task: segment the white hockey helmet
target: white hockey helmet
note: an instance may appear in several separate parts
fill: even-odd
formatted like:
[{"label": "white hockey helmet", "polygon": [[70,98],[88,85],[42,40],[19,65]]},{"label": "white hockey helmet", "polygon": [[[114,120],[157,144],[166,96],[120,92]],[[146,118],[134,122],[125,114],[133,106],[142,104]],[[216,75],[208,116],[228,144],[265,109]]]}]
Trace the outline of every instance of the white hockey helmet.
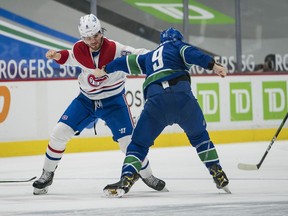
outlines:
[{"label": "white hockey helmet", "polygon": [[80,19],[80,22],[78,26],[79,32],[82,38],[83,37],[90,37],[100,32],[102,33],[102,30],[100,22],[97,17],[93,14],[89,14],[84,16],[83,15]]}]

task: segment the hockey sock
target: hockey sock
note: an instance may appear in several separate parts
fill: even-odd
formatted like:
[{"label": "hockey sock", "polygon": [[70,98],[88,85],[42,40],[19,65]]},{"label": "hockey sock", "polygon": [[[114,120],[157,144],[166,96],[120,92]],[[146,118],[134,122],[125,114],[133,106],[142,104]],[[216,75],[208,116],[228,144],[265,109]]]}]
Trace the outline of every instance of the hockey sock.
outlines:
[{"label": "hockey sock", "polygon": [[49,144],[46,151],[46,155],[43,169],[47,171],[54,171],[56,168],[64,153],[66,146],[67,142],[73,137],[74,133],[73,129],[65,124],[60,122],[56,126],[52,132]]},{"label": "hockey sock", "polygon": [[122,167],[122,172],[121,176],[123,176],[128,175],[126,176],[131,176],[136,173],[140,173],[139,172],[142,166],[141,162],[137,156],[131,154],[126,156]]},{"label": "hockey sock", "polygon": [[207,140],[195,146],[197,152],[200,159],[205,165],[208,168],[212,166],[212,164],[218,163],[219,165],[219,160],[217,152],[214,145],[212,141],[208,140]]},{"label": "hockey sock", "polygon": [[147,178],[151,176],[152,175],[152,171],[148,158],[146,157],[142,163],[142,167],[139,173],[142,178]]}]

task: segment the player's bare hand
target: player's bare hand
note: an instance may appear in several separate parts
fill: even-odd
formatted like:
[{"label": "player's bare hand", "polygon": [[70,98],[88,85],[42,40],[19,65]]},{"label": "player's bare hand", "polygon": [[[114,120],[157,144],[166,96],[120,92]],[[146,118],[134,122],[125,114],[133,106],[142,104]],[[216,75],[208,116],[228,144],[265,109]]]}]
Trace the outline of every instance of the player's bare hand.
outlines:
[{"label": "player's bare hand", "polygon": [[96,69],[95,68],[93,73],[96,78],[104,76],[107,74],[104,70],[104,68],[101,69],[97,68]]},{"label": "player's bare hand", "polygon": [[217,74],[223,78],[226,76],[228,71],[226,67],[224,67],[221,65],[217,63],[215,63],[213,67],[213,71]]},{"label": "player's bare hand", "polygon": [[47,51],[45,56],[47,57],[45,58],[59,60],[61,58],[61,54],[60,53],[56,53],[58,52],[54,50],[51,50]]}]

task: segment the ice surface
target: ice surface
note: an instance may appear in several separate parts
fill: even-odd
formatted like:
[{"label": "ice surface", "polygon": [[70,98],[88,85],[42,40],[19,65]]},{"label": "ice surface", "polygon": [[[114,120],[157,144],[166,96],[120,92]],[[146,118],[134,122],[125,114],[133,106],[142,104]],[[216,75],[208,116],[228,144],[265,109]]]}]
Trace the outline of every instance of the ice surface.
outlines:
[{"label": "ice surface", "polygon": [[[216,145],[222,166],[230,181],[229,188],[233,194],[227,194],[223,191],[216,188],[210,175],[198,158],[195,149],[189,146],[185,147],[165,148],[152,148],[148,154],[154,175],[166,181],[169,192],[156,192],[149,188],[140,180],[133,186],[129,193],[120,198],[107,198],[103,196],[102,189],[108,184],[118,181],[124,156],[120,151],[115,151],[69,154],[65,154],[56,171],[53,185],[50,187],[47,195],[33,196],[32,182],[26,183],[0,183],[0,216],[14,216],[18,215],[29,216],[40,216],[49,215],[53,216],[80,215],[90,216],[95,215],[124,215],[128,216],[141,215],[149,216],[156,215],[188,215],[206,216],[229,215],[241,216],[252,215],[279,215],[283,216],[288,214],[288,140],[276,141],[259,170],[253,171],[244,171],[237,168],[238,162],[257,164],[260,160],[270,142],[241,143]],[[0,158],[0,180],[28,179],[36,175],[40,176],[44,160],[44,156],[37,156]]]}]

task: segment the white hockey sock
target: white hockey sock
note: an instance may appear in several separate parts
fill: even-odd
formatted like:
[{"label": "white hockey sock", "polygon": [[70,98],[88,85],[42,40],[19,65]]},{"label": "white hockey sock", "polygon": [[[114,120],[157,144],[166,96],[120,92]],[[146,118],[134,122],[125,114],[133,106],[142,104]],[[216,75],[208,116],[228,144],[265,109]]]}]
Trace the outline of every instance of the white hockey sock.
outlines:
[{"label": "white hockey sock", "polygon": [[65,124],[60,122],[56,125],[56,126],[52,132],[49,144],[46,150],[45,159],[43,169],[47,171],[53,171],[55,170],[63,155],[66,147],[67,142],[73,137],[74,133],[73,129]]},{"label": "white hockey sock", "polygon": [[152,171],[148,158],[146,157],[142,163],[142,167],[139,173],[142,178],[147,178],[151,176],[152,175]]}]

